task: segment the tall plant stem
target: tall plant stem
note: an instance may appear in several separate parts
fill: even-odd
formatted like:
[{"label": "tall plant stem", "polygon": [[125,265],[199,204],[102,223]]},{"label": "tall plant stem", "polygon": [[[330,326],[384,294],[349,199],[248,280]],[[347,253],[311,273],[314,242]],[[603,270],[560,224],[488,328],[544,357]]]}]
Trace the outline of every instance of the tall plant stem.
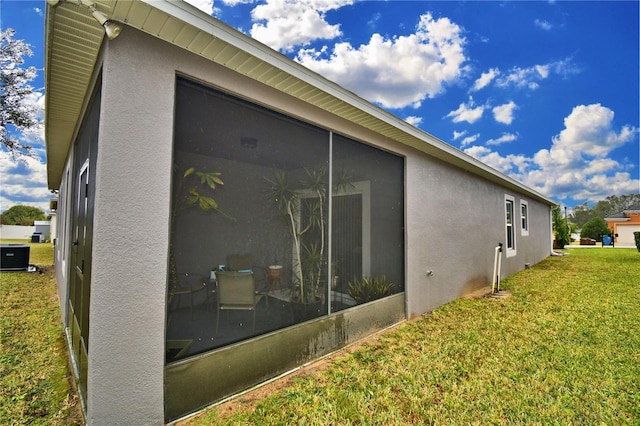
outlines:
[{"label": "tall plant stem", "polygon": [[[319,200],[320,216],[320,229],[321,239],[320,258],[324,260],[325,236],[324,228],[325,226],[323,208],[324,205],[323,200],[323,195],[321,190],[317,190]],[[319,288],[320,284],[320,280],[322,268],[322,262],[319,262],[316,277],[316,288]]]},{"label": "tall plant stem", "polygon": [[294,243],[296,252],[296,262],[295,266],[296,270],[295,273],[300,286],[300,297],[302,302],[304,299],[304,286],[302,269],[301,262],[301,254],[300,235],[298,234],[293,210],[292,209],[292,202],[290,199],[287,203],[287,213],[289,217],[292,230],[292,235],[294,239]]}]

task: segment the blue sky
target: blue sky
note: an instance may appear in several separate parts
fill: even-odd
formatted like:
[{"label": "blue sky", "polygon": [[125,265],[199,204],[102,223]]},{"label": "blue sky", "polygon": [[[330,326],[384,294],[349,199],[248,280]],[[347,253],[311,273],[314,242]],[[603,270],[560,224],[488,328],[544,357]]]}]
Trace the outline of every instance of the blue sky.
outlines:
[{"label": "blue sky", "polygon": [[[242,0],[189,0],[193,5],[262,42],[459,149],[569,207],[611,196],[640,192],[639,111],[639,1],[458,1]],[[0,158],[0,209],[4,210],[18,203],[47,208],[49,196],[43,163],[38,161],[19,165],[3,154]],[[30,43],[34,54],[26,63],[42,70],[44,55],[43,1],[0,1],[2,27],[13,27],[17,37]],[[33,86],[43,90],[42,71]]]}]

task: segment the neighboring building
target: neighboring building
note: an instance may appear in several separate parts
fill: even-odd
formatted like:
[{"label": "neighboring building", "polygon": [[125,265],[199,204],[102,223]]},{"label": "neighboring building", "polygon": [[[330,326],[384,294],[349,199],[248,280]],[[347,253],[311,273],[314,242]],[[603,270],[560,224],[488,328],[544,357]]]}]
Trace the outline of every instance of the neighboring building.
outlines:
[{"label": "neighboring building", "polygon": [[[58,191],[55,258],[62,314],[88,424],[159,424],[176,419],[317,358],[387,326],[422,315],[454,299],[492,284],[495,247],[504,244],[501,276],[507,276],[547,257],[552,250],[551,200],[396,117],[187,4],[163,0],[95,1],[95,10],[66,1],[46,8],[46,131],[49,188]],[[363,275],[393,282],[390,295],[371,302],[361,300],[348,290]],[[228,277],[257,280],[260,293],[249,292],[249,302],[224,305],[224,281]],[[104,16],[121,24],[120,35],[109,41],[97,20]],[[203,182],[225,181],[211,196]],[[241,270],[233,274],[213,274],[212,269]],[[215,202],[224,214],[206,211]],[[251,311],[219,311],[238,306]],[[111,37],[119,31],[108,23]]]},{"label": "neighboring building", "polygon": [[42,237],[43,241],[47,241],[51,240],[51,234],[52,236],[51,227],[51,222],[52,221],[49,220],[45,221],[34,221],[35,232],[40,234]]},{"label": "neighboring building", "polygon": [[615,237],[615,245],[635,247],[634,232],[640,232],[640,204],[631,207],[611,216],[605,218],[608,227],[612,232]]}]

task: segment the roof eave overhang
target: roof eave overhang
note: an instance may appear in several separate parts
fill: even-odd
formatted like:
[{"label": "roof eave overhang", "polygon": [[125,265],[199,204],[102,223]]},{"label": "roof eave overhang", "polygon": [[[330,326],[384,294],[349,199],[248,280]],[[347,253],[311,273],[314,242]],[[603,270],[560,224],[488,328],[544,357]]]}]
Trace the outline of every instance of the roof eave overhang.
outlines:
[{"label": "roof eave overhang", "polygon": [[[99,0],[95,2],[108,17],[187,50],[336,115],[390,139],[428,154],[450,164],[549,205],[556,205],[552,200],[427,133],[413,126],[281,54],[184,2],[161,0]],[[57,189],[61,178],[65,160],[73,135],[73,130],[62,129],[61,126],[76,127],[101,44],[93,44],[86,47],[86,57],[94,61],[83,70],[79,71],[86,82],[85,90],[72,108],[64,117],[54,117],[53,105],[47,100],[46,120],[47,154],[51,162],[48,167],[48,181],[51,189]],[[48,5],[47,15],[46,82],[47,96],[55,85],[57,63],[51,58],[64,53],[55,43],[58,12],[52,13]],[[56,8],[69,5],[61,3]],[[98,24],[94,29],[102,31]]]},{"label": "roof eave overhang", "polygon": [[[47,180],[50,189],[58,189],[68,153],[83,107],[98,56],[104,37],[104,28],[91,16],[88,8],[70,3],[62,2],[52,8],[47,2],[45,23],[45,133],[47,164]],[[108,12],[110,8],[108,2],[98,0],[96,4],[101,11]]]}]

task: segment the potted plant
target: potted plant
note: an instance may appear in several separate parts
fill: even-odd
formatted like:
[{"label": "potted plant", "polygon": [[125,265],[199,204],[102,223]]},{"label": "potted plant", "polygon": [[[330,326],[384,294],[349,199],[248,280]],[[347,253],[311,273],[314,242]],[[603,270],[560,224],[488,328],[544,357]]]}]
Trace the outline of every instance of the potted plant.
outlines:
[{"label": "potted plant", "polygon": [[225,185],[221,178],[221,172],[206,172],[198,171],[193,167],[189,167],[183,174],[182,178],[178,180],[178,186],[175,192],[176,195],[174,201],[172,215],[172,220],[175,221],[176,216],[183,210],[196,206],[202,211],[214,211],[221,214],[229,220],[235,221],[235,219],[220,209],[218,204],[212,196],[218,186]]},{"label": "potted plant", "polygon": [[385,275],[381,275],[381,276],[356,278],[348,283],[348,294],[355,300],[357,304],[360,304],[375,300],[392,295],[395,287],[395,285],[389,281]]},{"label": "potted plant", "polygon": [[[320,167],[316,169],[305,169],[306,175],[297,189],[292,185],[286,172],[276,172],[273,179],[266,179],[269,184],[269,200],[276,205],[279,211],[286,218],[293,243],[292,279],[294,287],[291,299],[304,303],[316,302],[321,298],[320,283],[324,261],[325,243],[325,220],[324,213],[326,192],[325,187],[326,167]],[[315,238],[302,239],[312,230]]]},{"label": "potted plant", "polygon": [[[326,244],[325,237],[327,226],[326,210],[327,185],[327,168],[325,164],[314,168],[305,168],[303,178],[294,186],[291,181],[289,174],[283,171],[277,171],[272,179],[265,179],[269,185],[268,194],[269,201],[275,205],[286,220],[293,243],[292,276],[292,302],[303,303],[305,312],[310,312],[315,316],[325,299],[326,265]],[[350,177],[343,171],[337,175],[334,191],[348,186]],[[307,308],[313,303],[313,308]]]},{"label": "potted plant", "polygon": [[[220,209],[218,204],[213,196],[217,187],[224,185],[220,172],[210,172],[198,171],[193,166],[186,169],[182,175],[177,179],[172,206],[171,217],[171,228],[175,229],[176,220],[180,213],[191,208],[197,208],[204,212],[215,212],[220,214],[232,222],[237,220]],[[170,245],[170,262],[169,281],[170,291],[174,290],[177,284],[177,277],[173,241]]]}]

